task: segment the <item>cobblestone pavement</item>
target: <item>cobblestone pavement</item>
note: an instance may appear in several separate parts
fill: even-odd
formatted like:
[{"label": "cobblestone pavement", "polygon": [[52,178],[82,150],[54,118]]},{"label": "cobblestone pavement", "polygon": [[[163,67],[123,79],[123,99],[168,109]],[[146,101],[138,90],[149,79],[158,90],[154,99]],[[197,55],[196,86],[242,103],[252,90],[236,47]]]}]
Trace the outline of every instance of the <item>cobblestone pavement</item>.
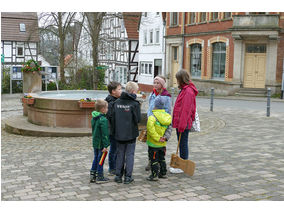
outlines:
[{"label": "cobblestone pavement", "polygon": [[[234,109],[221,109],[214,112],[208,112],[209,107],[199,107],[198,111],[200,115],[202,132],[190,134],[189,144],[190,158],[197,164],[194,176],[190,177],[184,174],[168,174],[168,179],[162,179],[157,182],[150,182],[146,180],[148,173],[144,169],[147,163],[147,147],[145,143],[137,142],[135,154],[135,160],[133,176],[135,181],[128,185],[115,183],[112,175],[110,183],[102,184],[89,184],[89,170],[91,166],[93,155],[91,144],[91,137],[71,137],[67,138],[53,137],[32,137],[8,134],[3,129],[3,119],[16,114],[21,114],[21,111],[3,111],[6,102],[2,98],[1,163],[1,197],[2,201],[63,200],[140,200],[188,200],[192,201],[199,200],[220,200],[229,201],[236,200],[240,201],[245,200],[255,201],[260,200],[284,200],[284,160],[283,156],[284,144],[284,133],[283,128],[284,114],[279,113],[267,118],[263,112],[253,111],[238,111]],[[174,132],[167,146],[166,162],[169,167],[170,155],[175,152],[177,143],[176,136]],[[108,166],[107,160],[104,168],[107,172]]]}]

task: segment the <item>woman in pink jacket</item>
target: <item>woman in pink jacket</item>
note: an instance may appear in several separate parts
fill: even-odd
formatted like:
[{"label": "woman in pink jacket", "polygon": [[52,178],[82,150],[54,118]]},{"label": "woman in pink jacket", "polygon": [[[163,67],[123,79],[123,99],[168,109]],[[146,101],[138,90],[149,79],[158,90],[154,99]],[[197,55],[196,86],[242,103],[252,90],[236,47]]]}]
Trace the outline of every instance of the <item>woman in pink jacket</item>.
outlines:
[{"label": "woman in pink jacket", "polygon": [[[181,90],[176,100],[173,111],[173,117],[172,124],[173,128],[177,128],[176,129],[178,140],[181,132],[181,137],[179,149],[180,157],[183,159],[188,159],[188,134],[193,122],[195,118],[196,106],[196,95],[199,93],[195,86],[191,81],[189,73],[185,70],[181,70],[176,73],[176,77],[178,85]],[[170,172],[175,173],[179,173],[184,172],[180,169],[176,168],[170,168]]]}]

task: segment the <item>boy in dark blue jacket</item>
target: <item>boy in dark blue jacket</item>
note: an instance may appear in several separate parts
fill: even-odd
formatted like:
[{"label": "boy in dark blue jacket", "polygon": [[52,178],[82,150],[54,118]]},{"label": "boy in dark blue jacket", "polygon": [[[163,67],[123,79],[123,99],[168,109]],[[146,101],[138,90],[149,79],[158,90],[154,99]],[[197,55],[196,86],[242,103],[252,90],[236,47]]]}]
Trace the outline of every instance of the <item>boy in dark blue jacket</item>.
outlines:
[{"label": "boy in dark blue jacket", "polygon": [[111,116],[112,116],[111,112],[113,111],[113,105],[116,100],[121,96],[121,85],[119,82],[113,81],[108,84],[108,88],[109,94],[106,98],[105,100],[108,102],[108,112],[106,115],[109,122],[110,144],[110,149],[108,158],[109,166],[109,174],[111,175],[115,175],[116,166],[117,150],[117,142],[112,134],[113,125],[111,121],[112,121]]},{"label": "boy in dark blue jacket", "polygon": [[117,143],[116,173],[115,182],[122,183],[122,176],[125,175],[124,179],[124,183],[127,184],[131,183],[134,179],[132,177],[133,168],[134,164],[134,157],[136,141],[136,138],[139,134],[138,127],[138,123],[141,121],[140,104],[136,99],[136,95],[138,91],[138,85],[134,82],[128,82],[126,85],[126,92],[122,92],[121,97],[114,103],[112,115],[112,122],[114,125],[113,134]]}]

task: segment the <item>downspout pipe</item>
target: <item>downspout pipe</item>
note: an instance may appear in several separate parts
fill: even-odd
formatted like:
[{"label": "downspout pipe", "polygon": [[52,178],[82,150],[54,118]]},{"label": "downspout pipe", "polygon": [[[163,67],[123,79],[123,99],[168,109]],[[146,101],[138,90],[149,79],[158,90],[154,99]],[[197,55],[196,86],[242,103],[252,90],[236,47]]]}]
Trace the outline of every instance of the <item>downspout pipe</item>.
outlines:
[{"label": "downspout pipe", "polygon": [[181,60],[180,69],[183,69],[184,57],[184,50],[185,36],[184,38],[185,32],[185,12],[183,12],[182,25],[182,49]]}]

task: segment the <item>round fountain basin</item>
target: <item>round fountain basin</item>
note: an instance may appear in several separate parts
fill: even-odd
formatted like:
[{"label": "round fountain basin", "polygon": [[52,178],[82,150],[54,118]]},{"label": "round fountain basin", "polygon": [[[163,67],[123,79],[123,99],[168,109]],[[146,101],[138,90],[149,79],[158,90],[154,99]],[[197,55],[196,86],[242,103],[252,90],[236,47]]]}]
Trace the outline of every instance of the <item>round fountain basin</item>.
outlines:
[{"label": "round fountain basin", "polygon": [[[79,128],[91,128],[92,112],[96,109],[92,108],[80,108],[78,101],[85,98],[90,98],[93,100],[101,99],[105,99],[108,95],[108,91],[94,90],[61,90],[59,91],[50,91],[38,93],[30,93],[35,100],[33,105],[24,105],[24,116],[25,112],[28,117],[28,121],[31,123],[42,126],[54,127]],[[147,119],[146,113],[142,113],[142,123],[145,123],[146,117]],[[138,98],[141,104],[144,100],[142,98]]]},{"label": "round fountain basin", "polygon": [[51,91],[31,94],[35,99],[34,105],[27,105],[27,111],[28,121],[34,124],[43,126],[54,127],[82,128],[91,128],[92,111],[94,111],[94,108],[80,108],[78,101],[85,98],[90,98],[93,100],[100,99],[104,99],[108,96],[108,91],[88,90],[63,90],[58,92],[56,91]]}]

